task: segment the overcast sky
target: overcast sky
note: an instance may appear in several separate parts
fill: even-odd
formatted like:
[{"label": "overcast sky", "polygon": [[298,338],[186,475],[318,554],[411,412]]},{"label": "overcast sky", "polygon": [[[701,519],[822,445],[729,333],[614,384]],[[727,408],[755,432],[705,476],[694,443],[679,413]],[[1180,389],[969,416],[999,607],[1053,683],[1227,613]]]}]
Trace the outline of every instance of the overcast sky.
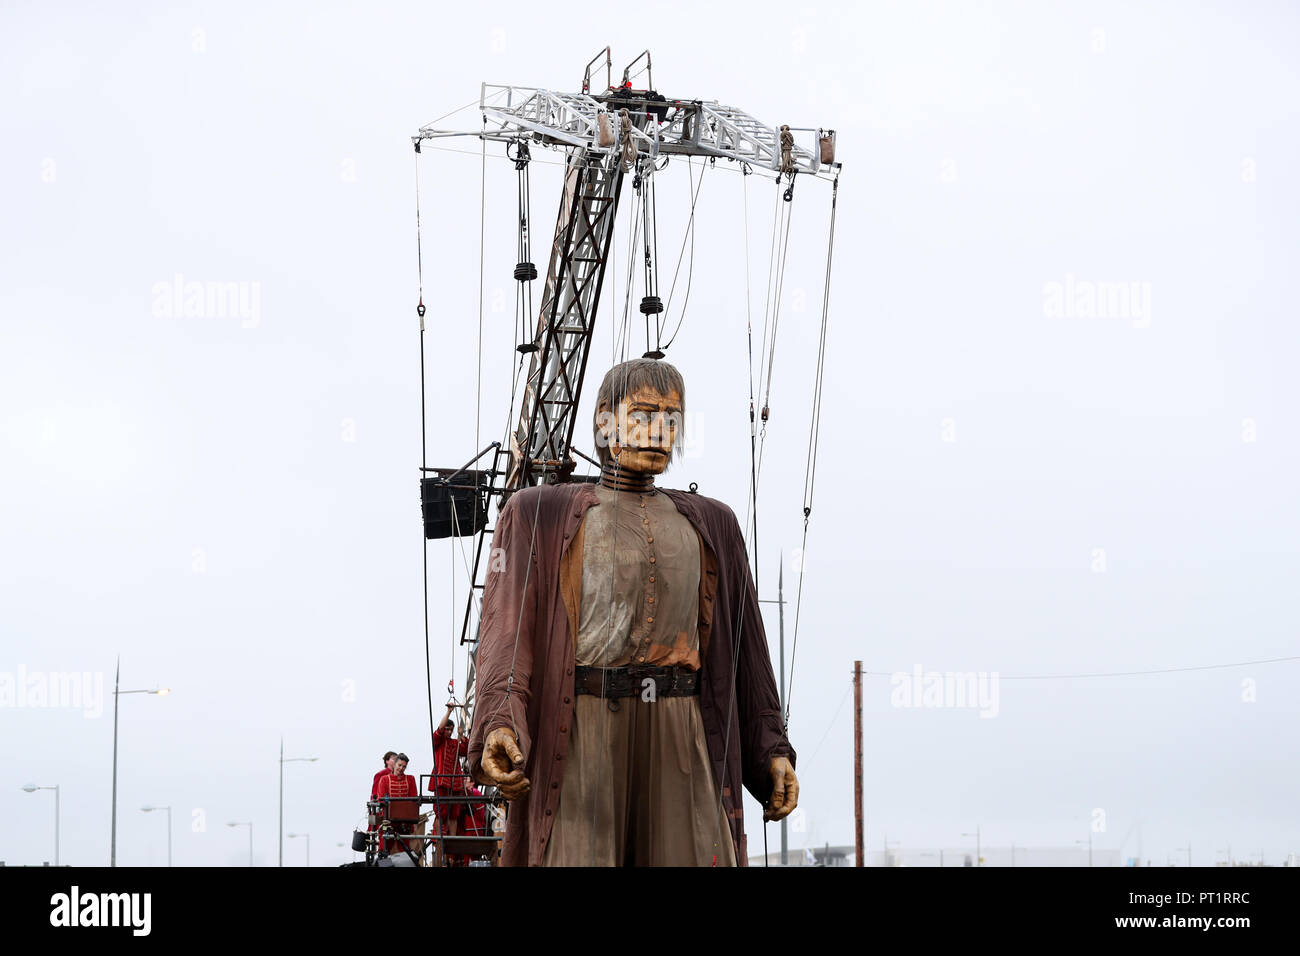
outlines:
[{"label": "overcast sky", "polygon": [[[1297,59],[1300,15],[1285,3],[924,3],[608,6],[596,27],[531,6],[6,3],[0,14],[0,646],[0,680],[87,673],[109,699],[43,707],[21,692],[0,707],[0,858],[13,865],[53,859],[52,795],[19,787],[61,785],[63,863],[105,865],[109,857],[113,662],[121,654],[123,689],[172,688],[171,695],[122,697],[119,766],[119,863],[164,864],[165,820],[140,806],[172,805],[176,865],[246,865],[250,820],[257,865],[276,863],[277,753],[320,760],[286,766],[285,831],[311,833],[313,865],[341,864],[383,750],[404,749],[429,772],[418,496],[420,433],[413,132],[478,98],[481,81],[577,90],[586,60],[608,42],[618,70],[653,36],[654,83],[664,95],[732,103],[771,124],[836,128],[842,163],[818,482],[809,528],[790,705],[802,798],[790,845],[853,842],[851,663],[864,660],[865,794],[869,845],[970,847],[976,825],[986,846],[1099,846],[1150,859],[1282,858],[1300,850],[1300,662],[1115,677],[1052,677],[1201,667],[1297,656],[1297,330],[1294,287],[1300,231]],[[512,351],[515,177],[499,146],[489,147],[483,193],[477,140],[420,158],[431,465],[459,466],[484,444],[505,427]],[[775,187],[720,166],[703,173],[688,308],[669,356],[686,378],[691,448],[664,481],[725,500],[743,516],[749,477],[747,315],[761,336]],[[775,599],[779,553],[793,602],[830,197],[829,183],[798,181],[759,502],[762,597]],[[446,540],[429,548],[434,706],[466,668],[451,635],[465,604],[463,555]],[[658,178],[663,284],[681,248],[692,170],[676,160]],[[995,699],[962,708],[902,697],[918,671],[982,675]],[[560,192],[556,153],[534,151],[534,259],[543,264]],[[626,215],[589,367],[589,382],[611,363],[613,305],[626,290]],[[236,282],[238,308],[187,309],[183,292]],[[486,208],[482,387],[477,395],[480,198]],[[763,847],[758,805],[748,800],[750,852]],[[471,108],[441,125],[476,130]],[[776,606],[764,605],[775,655]]]}]

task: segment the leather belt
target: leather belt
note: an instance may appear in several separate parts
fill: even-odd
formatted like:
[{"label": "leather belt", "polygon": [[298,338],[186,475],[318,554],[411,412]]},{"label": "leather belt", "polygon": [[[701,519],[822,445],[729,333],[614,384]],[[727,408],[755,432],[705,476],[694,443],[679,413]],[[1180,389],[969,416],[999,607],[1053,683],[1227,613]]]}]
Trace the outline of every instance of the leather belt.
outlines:
[{"label": "leather belt", "polygon": [[[640,697],[652,686],[655,697],[699,696],[699,671],[675,666],[660,667],[642,665],[608,668],[578,665],[575,669],[575,693],[607,698]],[[645,685],[646,679],[652,680],[654,685]]]}]

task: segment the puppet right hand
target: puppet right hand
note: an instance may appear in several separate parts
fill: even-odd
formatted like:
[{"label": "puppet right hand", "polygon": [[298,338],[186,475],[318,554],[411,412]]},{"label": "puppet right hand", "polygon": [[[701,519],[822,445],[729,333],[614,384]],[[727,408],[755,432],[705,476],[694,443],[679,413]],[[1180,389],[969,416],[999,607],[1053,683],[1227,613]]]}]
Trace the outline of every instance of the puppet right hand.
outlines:
[{"label": "puppet right hand", "polygon": [[507,800],[515,800],[530,792],[530,782],[523,774],[525,759],[518,746],[515,733],[507,728],[497,728],[489,733],[485,740],[481,765],[486,782],[496,786]]}]

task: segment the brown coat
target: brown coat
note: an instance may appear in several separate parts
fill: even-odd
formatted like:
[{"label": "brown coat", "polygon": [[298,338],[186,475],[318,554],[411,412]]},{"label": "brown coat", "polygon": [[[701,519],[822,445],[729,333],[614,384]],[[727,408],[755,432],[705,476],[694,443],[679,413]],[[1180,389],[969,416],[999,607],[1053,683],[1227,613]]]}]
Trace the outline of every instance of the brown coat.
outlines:
[{"label": "brown coat", "polygon": [[[512,804],[501,858],[504,865],[541,865],[558,804],[573,712],[574,639],[581,588],[582,524],[586,510],[598,502],[592,485],[577,482],[524,489],[511,497],[498,517],[489,558],[476,662],[478,687],[468,758],[471,773],[483,783],[481,758],[486,735],[501,726],[515,730],[532,791]],[[772,786],[768,768],[772,757],[784,754],[794,764],[795,754],[784,734],[777,690],[743,536],[733,511],[721,502],[696,494],[662,488],[702,538],[699,634],[703,662],[700,707],[715,779],[720,781],[738,862],[747,860],[739,782],[762,804],[768,799]]]}]

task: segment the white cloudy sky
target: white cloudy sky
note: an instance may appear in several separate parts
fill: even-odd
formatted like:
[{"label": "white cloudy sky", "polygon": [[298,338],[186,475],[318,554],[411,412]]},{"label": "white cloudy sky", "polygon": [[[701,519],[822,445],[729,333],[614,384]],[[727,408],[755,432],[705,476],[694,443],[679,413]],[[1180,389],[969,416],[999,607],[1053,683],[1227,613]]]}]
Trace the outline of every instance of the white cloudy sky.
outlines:
[{"label": "white cloudy sky", "polygon": [[[654,80],[665,95],[732,102],[773,124],[836,127],[843,161],[821,465],[809,536],[791,706],[803,800],[791,845],[852,842],[851,662],[866,662],[865,787],[869,845],[966,847],[977,824],[986,845],[1074,845],[1097,819],[1096,846],[1144,856],[1159,865],[1190,843],[1194,861],[1300,852],[1296,750],[1300,662],[1127,677],[1013,680],[1009,677],[1177,669],[1294,656],[1297,652],[1297,333],[1293,287],[1300,219],[1297,63],[1300,15],[1283,3],[927,3],[610,7],[594,29],[526,5],[140,4],[7,3],[0,14],[0,190],[0,674],[111,673],[120,653],[125,689],[171,686],[171,696],[122,699],[119,862],[164,863],[163,821],[140,805],[174,806],[176,864],[246,864],[247,836],[224,823],[253,821],[256,863],[276,862],[277,748],[320,760],[287,768],[286,830],[313,834],[312,864],[339,864],[382,750],[404,749],[428,772],[417,478],[420,450],[412,132],[478,97],[480,81],[576,89],[586,59],[608,42],[621,66],[654,35]],[[720,168],[704,174],[689,313],[669,356],[687,376],[693,448],[667,477],[744,508],[748,467],[744,222],[748,208],[753,309],[760,328],[773,187]],[[476,140],[422,159],[431,464],[458,465],[474,453],[480,178]],[[112,717],[12,703],[0,710],[0,858],[12,864],[53,858],[51,794],[21,792],[24,782],[62,786],[62,861],[108,862]],[[798,183],[760,503],[763,597],[774,598],[779,551],[792,593],[830,189]],[[491,148],[486,186],[483,443],[504,425],[511,348],[513,240],[514,170]],[[892,706],[889,673],[916,669],[1000,673],[997,717],[966,709]],[[434,687],[465,671],[448,635],[465,593],[450,545],[430,549]],[[155,287],[180,282],[243,283],[253,299],[245,315],[168,315]],[[1134,283],[1150,304],[1141,316],[1059,314],[1053,284],[1084,296],[1099,283]],[[679,250],[689,182],[679,161],[660,176],[661,248]],[[536,164],[533,216],[543,248],[559,195],[556,167]],[[610,362],[611,294],[592,353],[593,376]],[[473,109],[445,123],[475,129]],[[749,846],[763,845],[756,811]]]}]

